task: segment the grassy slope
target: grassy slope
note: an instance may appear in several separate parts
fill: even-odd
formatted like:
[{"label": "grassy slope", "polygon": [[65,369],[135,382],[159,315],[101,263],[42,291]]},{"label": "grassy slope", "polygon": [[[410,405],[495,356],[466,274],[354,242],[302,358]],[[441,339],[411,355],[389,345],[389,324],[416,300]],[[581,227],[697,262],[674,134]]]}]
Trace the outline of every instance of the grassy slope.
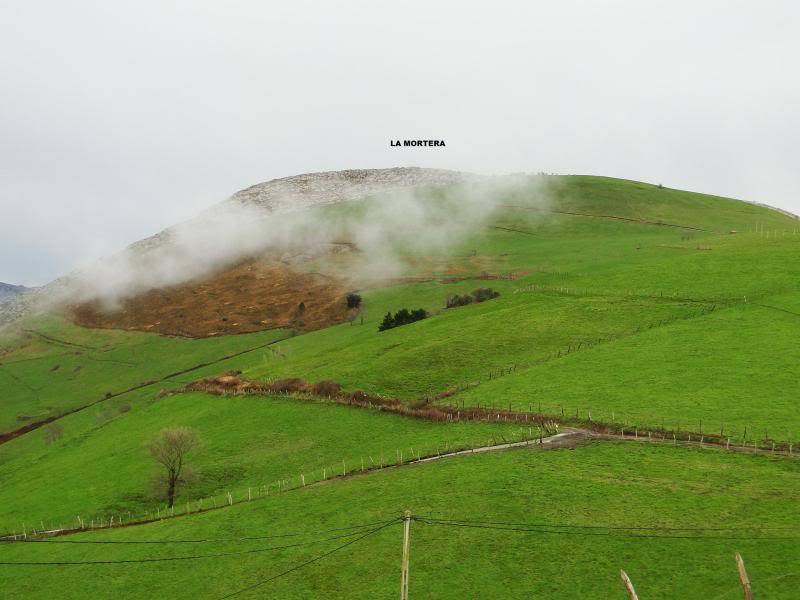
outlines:
[{"label": "grassy slope", "polygon": [[[527,405],[541,401],[555,412],[562,406],[591,409],[599,417],[613,410],[642,425],[680,422],[688,426],[700,418],[732,428],[766,428],[778,439],[797,434],[796,349],[792,341],[800,309],[797,222],[763,207],[607,178],[561,178],[549,209],[683,224],[710,230],[699,232],[611,219],[508,208],[486,229],[436,261],[420,255],[408,274],[443,274],[442,258],[456,264],[461,273],[527,271],[521,280],[488,282],[503,295],[489,303],[442,312],[444,296],[487,284],[478,280],[449,284],[429,282],[365,291],[364,324],[344,325],[299,336],[104,403],[64,419],[65,439],[48,449],[41,430],[0,446],[0,522],[40,518],[73,519],[76,512],[143,507],[147,473],[143,440],[162,425],[197,425],[209,443],[197,465],[204,477],[192,491],[200,496],[281,476],[284,472],[340,460],[343,449],[357,457],[397,437],[411,444],[449,440],[450,428],[404,429],[405,420],[327,406],[302,409],[343,411],[333,419],[313,418],[314,426],[306,429],[307,413],[297,407],[275,412],[280,400],[257,406],[196,395],[152,400],[157,389],[236,367],[257,378],[292,374],[313,380],[329,376],[355,388],[413,398],[464,382],[484,382],[455,398],[466,402]],[[431,502],[430,510],[443,511],[446,499],[461,507],[492,498],[491,513],[531,516],[530,508],[552,510],[551,501],[570,503],[569,489],[587,490],[564,516],[608,515],[625,523],[659,514],[711,523],[720,517],[704,501],[715,492],[698,473],[688,488],[670,479],[685,466],[670,455],[628,466],[653,471],[655,484],[633,490],[622,476],[609,476],[606,488],[591,474],[622,469],[626,459],[580,451],[573,466],[560,466],[545,477],[521,478],[515,465],[482,458],[472,468],[414,483],[404,475],[394,489],[388,472],[369,480],[352,480],[352,493],[322,498],[323,489],[308,491],[316,500],[269,514],[265,526],[293,525],[369,504],[399,510],[407,496]],[[32,323],[37,331],[93,349],[48,342],[37,336],[3,342],[14,351],[0,357],[0,431],[24,424],[18,416],[41,417],[101,398],[103,394],[281,337],[281,332],[192,341],[125,332],[81,330],[54,319]],[[429,577],[420,581],[438,597],[447,597],[443,585],[471,596],[465,585],[494,590],[500,581],[522,597],[522,586],[556,586],[550,596],[568,597],[568,585],[590,586],[581,574],[596,559],[586,544],[564,579],[555,569],[552,557],[575,545],[572,537],[567,545],[526,546],[524,575],[511,567],[520,561],[518,554],[495,563],[484,552],[477,570],[457,559],[471,548],[468,540],[445,556],[455,584],[441,577],[438,550],[430,548]],[[720,487],[738,485],[765,507],[758,515],[766,521],[783,518],[785,507],[777,498],[796,494],[796,481],[769,460],[766,472],[731,459],[742,476],[714,457],[709,464],[693,458],[698,470]],[[674,554],[644,553],[651,597],[678,588],[671,574],[679,570],[727,586],[730,548],[709,558],[674,541],[662,542],[683,550]],[[605,556],[602,593],[581,588],[577,595],[607,597],[616,586],[616,568],[639,560],[638,549],[616,540]],[[365,598],[372,583],[344,573],[281,587],[281,596],[323,594],[328,586],[352,585]],[[425,321],[379,334],[376,328],[385,311],[421,306],[438,313]],[[261,558],[218,565],[225,585],[245,582]],[[636,507],[640,493],[660,501],[625,518],[621,506],[607,506],[612,489]],[[395,557],[369,568],[381,589],[395,591]],[[182,593],[189,568],[157,566]],[[606,341],[540,364],[569,345],[601,338]],[[761,557],[757,567],[762,580],[788,570]],[[759,478],[774,483],[775,502],[763,500],[752,482]],[[515,374],[486,382],[488,370],[517,364]],[[210,515],[186,519],[184,534],[217,519]],[[523,509],[486,491],[496,488],[512,499],[519,488]],[[665,557],[674,568],[659,574],[647,566]],[[104,425],[97,420],[96,413],[107,406],[116,417]],[[122,575],[117,581],[122,591],[134,575]],[[548,287],[546,291],[522,292],[531,284]],[[686,499],[665,493],[682,488]],[[119,414],[121,404],[131,404],[131,412]],[[38,581],[44,595],[52,582]],[[582,487],[597,484],[597,495]]]},{"label": "grassy slope", "polygon": [[250,348],[263,345],[286,336],[288,332],[277,330],[236,336],[202,339],[173,338],[135,332],[82,329],[57,318],[39,318],[25,322],[23,331],[11,331],[0,338],[0,346],[12,350],[0,356],[0,388],[2,395],[0,406],[0,432],[12,430],[33,421],[60,414],[103,398],[106,393],[115,394],[138,384],[157,379],[184,369]]},{"label": "grassy slope", "polygon": [[[253,376],[302,375],[311,379],[333,378],[350,388],[364,386],[370,391],[410,398],[438,392],[457,384],[473,382],[487,377],[489,369],[529,364],[565,348],[568,343],[586,342],[627,333],[654,321],[694,315],[705,306],[694,302],[648,299],[609,299],[601,297],[571,298],[512,293],[520,282],[492,282],[492,286],[503,294],[499,299],[463,308],[446,310],[440,309],[447,293],[472,290],[477,284],[473,282],[448,285],[433,283],[411,285],[380,290],[366,295],[369,308],[363,324],[344,325],[282,342],[275,347],[281,353],[264,355],[261,363],[248,368],[247,373]],[[436,316],[424,321],[378,333],[377,324],[384,313],[392,308],[409,305],[440,311]]]},{"label": "grassy slope", "polygon": [[[504,294],[499,300],[445,312],[441,310],[446,294],[469,291],[482,283],[476,280],[453,284],[429,282],[367,291],[364,324],[344,325],[290,339],[275,345],[279,353],[255,352],[235,361],[251,376],[266,377],[284,374],[337,379],[348,387],[413,398],[459,384],[484,379],[492,368],[530,365],[575,343],[618,337],[676,317],[694,317],[721,298],[731,301],[753,300],[796,290],[800,263],[794,259],[800,246],[800,235],[766,238],[754,233],[724,234],[692,231],[624,221],[505,208],[494,222],[532,235],[490,228],[453,249],[450,260],[468,275],[482,270],[529,272],[522,280],[489,283]],[[249,342],[248,336],[192,341],[117,332],[85,332],[63,325],[53,325],[54,336],[94,336],[97,346],[115,351],[38,360],[0,366],[7,392],[0,414],[9,426],[21,415],[39,416],[158,375],[210,355],[223,345],[234,349]],[[776,212],[744,203],[607,178],[570,177],[557,180],[549,209],[691,225],[715,232],[746,231],[757,227],[792,229],[796,222]],[[420,306],[440,314],[424,322],[378,334],[375,327],[385,312],[404,306]],[[579,291],[579,295],[512,294],[530,283]],[[526,207],[524,193],[508,202]],[[472,253],[485,259],[479,266],[469,260]],[[118,363],[94,363],[91,358],[114,359]],[[416,272],[429,272],[422,263],[415,266]],[[259,340],[280,334],[263,333]],[[697,321],[701,332],[707,320]],[[702,305],[685,299],[706,300]]]},{"label": "grassy slope", "polygon": [[158,505],[151,477],[159,471],[144,447],[164,427],[179,425],[195,428],[203,445],[190,459],[196,478],[181,490],[177,502],[180,510],[186,501],[203,499],[230,491],[240,499],[248,487],[258,488],[284,478],[298,478],[302,472],[309,481],[321,478],[323,471],[341,473],[343,459],[348,469],[375,461],[393,462],[398,449],[407,459],[411,452],[429,454],[439,449],[483,445],[490,438],[519,440],[528,429],[504,424],[478,423],[441,424],[372,411],[352,409],[340,405],[283,398],[241,396],[221,397],[198,393],[187,393],[157,398],[140,391],[130,411],[100,424],[91,412],[78,413],[64,420],[65,437],[49,446],[44,443],[44,431],[38,431],[0,447],[2,470],[0,532],[21,531],[23,521],[31,527],[74,524],[79,513],[86,522],[95,517],[132,513],[138,516]]},{"label": "grassy slope", "polygon": [[531,402],[542,405],[543,412],[573,414],[577,408],[584,417],[590,409],[596,420],[612,420],[642,426],[663,426],[699,431],[703,422],[705,431],[720,431],[739,439],[747,430],[748,439],[767,436],[780,440],[800,440],[800,415],[797,410],[797,369],[800,353],[795,342],[800,316],[748,303],[693,319],[685,320],[594,347],[487,382],[464,392],[459,398],[468,405],[483,402],[527,408]]},{"label": "grassy slope", "polygon": [[[317,486],[185,519],[87,536],[91,539],[212,539],[311,531],[387,519],[410,507],[416,514],[459,519],[583,525],[682,527],[795,527],[800,473],[797,463],[710,450],[678,449],[656,445],[599,442],[571,451],[519,451],[465,457],[422,466],[391,470],[321,486]],[[623,597],[618,571],[622,567],[631,575],[642,598],[739,596],[733,554],[742,552],[759,598],[794,598],[798,582],[794,557],[800,548],[800,540],[690,540],[544,534],[441,527],[417,523],[412,526],[411,595],[428,598],[598,598]],[[278,573],[343,542],[339,540],[285,550],[186,562],[75,567],[1,567],[0,589],[5,597],[107,597],[134,592],[138,597],[215,598]],[[399,582],[401,528],[397,524],[336,554],[240,597],[310,598],[394,598]],[[2,548],[4,560],[86,560],[140,558],[243,551],[295,542],[297,537],[245,542],[179,545],[89,546],[37,544]],[[303,541],[324,538],[326,534],[299,538]],[[766,535],[784,535],[788,532],[772,531]]]},{"label": "grassy slope", "polygon": [[[453,250],[455,257],[490,256],[499,271],[529,270],[530,275],[513,282],[489,282],[504,295],[489,303],[442,312],[443,297],[475,288],[480,282],[414,284],[369,292],[364,326],[342,326],[279,343],[281,354],[244,366],[249,375],[259,377],[300,373],[336,379],[347,385],[411,398],[462,383],[485,380],[491,368],[530,365],[572,345],[600,339],[621,339],[575,353],[563,360],[518,371],[512,377],[479,386],[462,397],[465,402],[516,403],[519,408],[541,400],[555,411],[562,406],[625,414],[630,421],[646,425],[698,423],[700,418],[741,431],[745,425],[782,437],[797,433],[796,384],[790,376],[798,354],[792,340],[795,325],[791,315],[770,315],[754,305],[774,297],[792,298],[800,279],[800,241],[795,220],[755,205],[605,178],[566,178],[557,190],[552,209],[689,225],[709,231],[693,231],[616,220],[508,209],[497,215],[496,225],[529,233],[490,229]],[[421,306],[440,313],[433,319],[376,335],[374,328],[385,312],[403,306]],[[549,292],[519,292],[531,284],[549,287]],[[719,309],[709,316],[702,313],[711,304]],[[715,376],[711,386],[705,378],[711,371]]]}]

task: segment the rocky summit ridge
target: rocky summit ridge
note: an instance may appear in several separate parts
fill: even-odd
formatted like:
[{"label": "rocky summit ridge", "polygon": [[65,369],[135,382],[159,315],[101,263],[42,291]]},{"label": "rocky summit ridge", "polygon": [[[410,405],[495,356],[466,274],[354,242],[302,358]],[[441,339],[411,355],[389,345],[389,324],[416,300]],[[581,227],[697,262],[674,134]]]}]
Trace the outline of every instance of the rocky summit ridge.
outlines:
[{"label": "rocky summit ridge", "polygon": [[382,169],[360,169],[311,173],[272,180],[254,185],[236,193],[223,204],[232,203],[258,207],[274,212],[285,212],[356,199],[378,193],[385,193],[405,188],[429,185],[449,185],[463,182],[478,177],[471,174],[456,171],[415,167],[398,167]]}]

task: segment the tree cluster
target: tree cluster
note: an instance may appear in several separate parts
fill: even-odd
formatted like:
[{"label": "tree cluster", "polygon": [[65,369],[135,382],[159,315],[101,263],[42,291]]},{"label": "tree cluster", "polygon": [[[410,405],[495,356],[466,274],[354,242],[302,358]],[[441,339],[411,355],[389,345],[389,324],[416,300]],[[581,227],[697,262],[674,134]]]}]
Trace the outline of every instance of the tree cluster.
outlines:
[{"label": "tree cluster", "polygon": [[347,294],[346,299],[348,309],[355,309],[360,307],[362,301],[362,297],[356,293],[352,292]]},{"label": "tree cluster", "polygon": [[478,288],[470,294],[459,295],[457,294],[449,295],[446,300],[446,308],[450,308],[467,305],[473,303],[473,302],[478,303],[498,297],[500,293],[490,288]]},{"label": "tree cluster", "polygon": [[421,308],[409,311],[408,309],[402,308],[392,315],[391,312],[387,313],[379,327],[379,331],[384,331],[396,327],[407,324],[426,318],[428,315],[426,311]]}]

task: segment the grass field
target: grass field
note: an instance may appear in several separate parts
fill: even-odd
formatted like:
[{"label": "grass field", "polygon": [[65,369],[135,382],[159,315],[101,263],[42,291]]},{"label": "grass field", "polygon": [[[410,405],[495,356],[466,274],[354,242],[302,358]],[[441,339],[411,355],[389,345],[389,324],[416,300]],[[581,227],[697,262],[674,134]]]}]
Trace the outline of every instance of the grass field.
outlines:
[{"label": "grass field", "polygon": [[[334,470],[405,449],[422,453],[524,435],[524,428],[508,424],[430,422],[301,398],[170,393],[199,378],[235,369],[254,379],[300,377],[311,382],[332,378],[345,388],[417,402],[449,389],[456,392],[440,402],[581,415],[647,428],[662,427],[761,438],[797,443],[800,437],[797,333],[800,329],[800,223],[783,213],[743,202],[602,177],[548,177],[549,201],[541,202],[540,187],[508,196],[486,226],[439,254],[401,247],[405,278],[362,289],[363,311],[353,322],[303,334],[282,330],[195,340],[128,331],[82,329],[54,315],[30,318],[0,337],[0,434],[55,416],[64,436],[48,445],[41,427],[0,445],[0,532],[71,524],[82,518],[151,511],[157,504],[151,481],[155,468],[144,446],[163,427],[191,426],[204,442],[191,461],[196,476],[179,490],[178,506],[231,491],[240,501],[247,490],[300,474]],[[594,442],[574,450],[503,452],[368,473],[155,524],[69,536],[74,540],[225,539],[300,531],[311,545],[247,554],[230,554],[277,544],[282,538],[212,544],[134,545],[50,544],[0,545],[1,561],[111,559],[222,553],[227,556],[189,561],[83,566],[0,566],[0,593],[5,597],[221,597],[352,539],[326,540],[306,532],[391,519],[405,509],[438,518],[549,524],[701,528],[706,539],[664,539],[575,533],[514,532],[414,522],[411,596],[437,598],[620,598],[619,568],[629,572],[642,598],[738,596],[733,552],[743,553],[759,597],[791,598],[800,580],[793,559],[800,543],[765,528],[794,526],[800,469],[795,459],[621,442]],[[395,524],[315,564],[264,586],[248,596],[380,598],[394,596],[399,580],[400,526]],[[402,308],[426,308],[429,318],[379,333],[382,316]],[[444,309],[446,296],[492,286],[501,296],[480,304]],[[309,269],[347,272],[345,257],[321,257]],[[364,209],[356,204],[322,208],[332,220]],[[731,527],[744,539],[730,540],[707,529]]]},{"label": "grass field", "polygon": [[[68,540],[102,540],[228,539],[306,532],[298,537],[192,544],[135,544],[129,545],[27,544],[2,547],[3,561],[54,561],[129,560],[249,551],[296,543],[311,543],[307,546],[188,561],[76,566],[4,566],[0,587],[5,597],[42,598],[55,595],[109,597],[134,591],[139,597],[219,598],[313,558],[355,537],[327,539],[343,532],[314,533],[333,528],[387,521],[409,508],[414,514],[440,519],[574,526],[553,533],[510,531],[413,523],[410,595],[428,598],[500,597],[507,598],[622,598],[619,568],[627,570],[643,598],[739,597],[733,554],[743,553],[758,597],[793,599],[799,580],[794,557],[800,548],[794,506],[798,499],[800,470],[794,462],[714,451],[632,443],[598,442],[573,450],[538,451],[522,450],[457,458],[431,464],[391,470],[301,490],[205,514],[110,532],[71,536]],[[399,582],[401,529],[398,523],[297,572],[282,577],[240,597],[306,598],[311,597],[394,598]],[[604,527],[663,528],[644,531],[591,528]],[[634,534],[677,537],[625,537]],[[726,539],[739,536],[764,539]]]},{"label": "grass field", "polygon": [[3,392],[0,408],[0,433],[101,400],[107,395],[116,395],[132,387],[154,381],[153,387],[168,387],[170,383],[157,381],[168,375],[256,347],[261,347],[287,335],[286,331],[276,330],[244,335],[202,339],[173,338],[141,333],[104,330],[93,330],[77,327],[59,318],[48,317],[34,319],[7,333],[0,340],[9,351],[0,356],[0,380]]},{"label": "grass field", "polygon": [[180,509],[188,501],[204,500],[210,506],[209,497],[231,491],[239,499],[249,486],[256,490],[279,479],[292,478],[296,481],[302,472],[309,481],[321,478],[324,467],[328,474],[341,474],[344,462],[348,470],[373,461],[382,464],[396,463],[399,450],[407,461],[411,453],[424,455],[455,448],[485,445],[489,439],[520,439],[529,429],[503,424],[474,422],[442,424],[367,410],[359,410],[328,403],[289,398],[244,396],[222,397],[199,393],[185,393],[159,398],[140,392],[130,411],[99,422],[91,410],[64,419],[65,437],[48,446],[44,440],[45,433],[42,429],[0,447],[2,474],[0,531],[22,531],[22,522],[39,529],[42,520],[47,528],[66,523],[74,525],[78,514],[86,521],[114,515],[138,515],[164,505],[157,497],[164,491],[153,486],[152,475],[158,471],[145,446],[162,428],[179,425],[194,428],[201,441],[201,448],[191,457],[195,478],[181,489],[177,502]]},{"label": "grass field", "polygon": [[800,415],[798,411],[796,366],[800,360],[800,353],[795,342],[799,317],[753,304],[747,304],[672,323],[580,351],[482,384],[457,396],[467,405],[482,401],[527,410],[531,403],[548,413],[586,414],[591,410],[596,420],[614,421],[634,425],[698,431],[714,432],[741,438],[748,428],[750,440],[756,436],[788,441],[800,439]]}]

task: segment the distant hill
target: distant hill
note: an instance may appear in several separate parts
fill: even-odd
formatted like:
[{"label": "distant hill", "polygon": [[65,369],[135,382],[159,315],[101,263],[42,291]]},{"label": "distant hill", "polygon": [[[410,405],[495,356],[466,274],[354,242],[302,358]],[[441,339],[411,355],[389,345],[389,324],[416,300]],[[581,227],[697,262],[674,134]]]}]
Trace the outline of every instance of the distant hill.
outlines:
[{"label": "distant hill", "polygon": [[26,286],[14,285],[0,282],[0,301],[11,297],[16,296],[29,290],[30,288],[24,287]]}]

